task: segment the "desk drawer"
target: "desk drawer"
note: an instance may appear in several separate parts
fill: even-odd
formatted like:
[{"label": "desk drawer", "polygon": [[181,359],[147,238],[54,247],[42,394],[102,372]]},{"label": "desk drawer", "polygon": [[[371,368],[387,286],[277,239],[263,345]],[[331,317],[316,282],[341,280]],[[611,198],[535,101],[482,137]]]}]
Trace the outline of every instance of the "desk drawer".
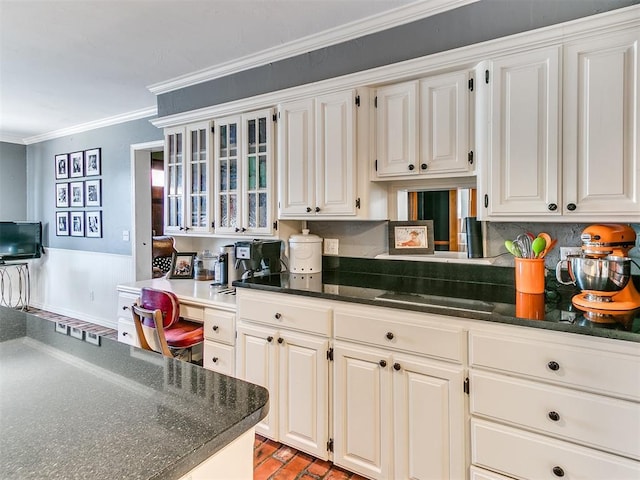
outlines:
[{"label": "desk drawer", "polygon": [[628,401],[568,389],[487,372],[472,371],[470,375],[470,409],[472,414],[486,416],[594,447],[603,449],[617,454],[640,459],[640,404]]},{"label": "desk drawer", "polygon": [[194,321],[199,322],[204,322],[204,309],[203,307],[180,303],[180,316],[185,319]]},{"label": "desk drawer", "polygon": [[204,311],[204,338],[210,340],[225,343],[231,345],[235,345],[235,314],[228,312],[206,308]]},{"label": "desk drawer", "polygon": [[[464,331],[460,328],[441,325],[430,319],[428,315],[378,307],[344,307],[340,306],[335,309],[335,337],[342,339],[398,350],[459,362],[463,361],[466,348],[466,336]],[[442,317],[445,322],[447,317]]]},{"label": "desk drawer", "polygon": [[203,351],[203,367],[207,369],[211,370],[231,376],[234,376],[234,347],[205,340]]},{"label": "desk drawer", "polygon": [[629,350],[628,342],[618,341],[619,345],[614,345],[610,339],[581,338],[577,336],[558,332],[535,332],[531,328],[527,337],[471,331],[469,337],[469,358],[470,366],[481,367],[543,380],[619,397],[640,401],[640,385],[638,373],[640,369],[640,355],[636,354],[621,353],[625,347]]},{"label": "desk drawer", "polygon": [[138,347],[140,347],[140,345],[134,323],[132,319],[128,319],[120,318],[118,321],[118,341],[127,344]]},{"label": "desk drawer", "polygon": [[273,326],[308,332],[324,336],[331,336],[331,329],[332,310],[325,301],[293,296],[293,295],[264,292],[245,292],[246,289],[237,289],[242,291],[237,293],[238,313],[240,319],[267,324]]},{"label": "desk drawer", "polygon": [[613,479],[618,480],[634,480],[640,478],[640,462],[630,460],[543,436],[488,422],[472,419],[471,424],[472,450],[472,464],[521,479],[553,479],[562,477],[570,479],[591,480]]},{"label": "desk drawer", "polygon": [[128,293],[122,292],[118,292],[117,318],[123,318],[132,319],[131,307],[136,301],[139,297],[139,295]]}]

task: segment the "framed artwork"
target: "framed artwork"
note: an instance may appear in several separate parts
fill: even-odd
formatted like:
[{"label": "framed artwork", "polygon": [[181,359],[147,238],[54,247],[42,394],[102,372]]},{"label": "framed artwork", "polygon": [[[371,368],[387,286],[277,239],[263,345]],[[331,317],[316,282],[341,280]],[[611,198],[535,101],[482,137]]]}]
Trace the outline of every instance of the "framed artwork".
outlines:
[{"label": "framed artwork", "polygon": [[87,180],[84,182],[85,190],[85,207],[101,207],[101,180],[97,179],[95,180]]},{"label": "framed artwork", "polygon": [[71,182],[69,185],[69,189],[70,207],[84,207],[84,182],[80,181],[81,182]]},{"label": "framed artwork", "polygon": [[70,198],[69,197],[69,183],[56,183],[56,208],[62,208],[69,207]]},{"label": "framed artwork", "polygon": [[69,154],[69,159],[70,157],[69,163],[70,163],[69,167],[70,173],[69,172],[70,177],[74,178],[79,177],[84,177],[84,152],[80,151],[81,152],[76,152]]},{"label": "framed artwork", "polygon": [[194,261],[196,254],[195,252],[186,253],[180,252],[178,253],[173,253],[171,268],[169,272],[168,278],[179,279],[191,279],[194,275]]},{"label": "framed artwork", "polygon": [[390,221],[388,226],[389,248],[389,254],[401,255],[424,254],[434,254],[434,241],[433,220],[417,220],[415,221]]},{"label": "framed artwork", "polygon": [[86,237],[97,238],[102,238],[102,211],[90,211],[86,213]]},{"label": "framed artwork", "polygon": [[84,152],[85,160],[85,176],[96,176],[101,174],[101,151],[100,147],[95,149],[87,150]]},{"label": "framed artwork", "polygon": [[68,154],[59,154],[55,156],[55,166],[56,172],[55,179],[64,179],[69,178],[69,158]]},{"label": "framed artwork", "polygon": [[84,212],[70,212],[70,235],[78,237],[84,237]]},{"label": "framed artwork", "polygon": [[63,212],[56,212],[56,236],[69,236],[70,232],[69,227],[69,215],[67,211]]}]

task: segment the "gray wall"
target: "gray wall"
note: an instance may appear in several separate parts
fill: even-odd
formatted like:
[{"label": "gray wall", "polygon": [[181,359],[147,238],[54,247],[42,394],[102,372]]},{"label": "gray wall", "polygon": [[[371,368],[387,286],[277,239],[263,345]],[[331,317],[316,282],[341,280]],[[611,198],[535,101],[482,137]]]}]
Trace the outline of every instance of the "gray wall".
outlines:
[{"label": "gray wall", "polygon": [[[131,210],[132,206],[130,145],[163,139],[163,132],[152,125],[148,119],[141,119],[47,141],[27,146],[28,192],[28,211],[29,217],[43,222],[45,246],[65,249],[91,251],[131,255],[131,242],[122,240],[122,230],[131,231]],[[61,237],[56,236],[55,227],[55,186],[54,155],[74,152],[93,148],[101,148],[102,164],[101,176],[96,178],[102,178],[102,198],[103,238]],[[57,210],[98,210],[98,208],[73,209],[69,208]]]},{"label": "gray wall", "polygon": [[0,221],[13,221],[28,220],[27,215],[27,175],[26,146],[12,143],[0,142]]},{"label": "gray wall", "polygon": [[599,13],[639,3],[640,0],[482,0],[482,1],[407,24],[248,70],[224,77],[163,94],[158,97],[158,116],[163,116],[183,112],[344,75],[510,35]]}]

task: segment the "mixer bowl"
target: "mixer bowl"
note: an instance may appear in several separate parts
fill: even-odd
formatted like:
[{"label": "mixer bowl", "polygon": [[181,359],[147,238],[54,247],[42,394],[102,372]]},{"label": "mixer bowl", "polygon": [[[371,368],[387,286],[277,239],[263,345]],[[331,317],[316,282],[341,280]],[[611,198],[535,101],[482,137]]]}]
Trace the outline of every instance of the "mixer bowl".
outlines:
[{"label": "mixer bowl", "polygon": [[623,289],[627,284],[631,277],[631,262],[628,257],[614,256],[609,256],[602,258],[585,256],[582,255],[578,256],[568,256],[569,273],[572,279],[581,290],[586,291],[609,292],[614,293]]}]

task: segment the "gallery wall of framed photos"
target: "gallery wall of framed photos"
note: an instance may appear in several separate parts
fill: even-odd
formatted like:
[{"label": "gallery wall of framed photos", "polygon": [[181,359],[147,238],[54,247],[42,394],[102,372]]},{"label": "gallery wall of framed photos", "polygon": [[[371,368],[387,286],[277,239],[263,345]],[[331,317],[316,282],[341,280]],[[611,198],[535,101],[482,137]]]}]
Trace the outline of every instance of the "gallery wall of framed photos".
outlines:
[{"label": "gallery wall of framed photos", "polygon": [[55,155],[55,176],[56,236],[66,236],[96,238],[102,238],[102,204],[101,151],[100,147],[91,149]]}]

